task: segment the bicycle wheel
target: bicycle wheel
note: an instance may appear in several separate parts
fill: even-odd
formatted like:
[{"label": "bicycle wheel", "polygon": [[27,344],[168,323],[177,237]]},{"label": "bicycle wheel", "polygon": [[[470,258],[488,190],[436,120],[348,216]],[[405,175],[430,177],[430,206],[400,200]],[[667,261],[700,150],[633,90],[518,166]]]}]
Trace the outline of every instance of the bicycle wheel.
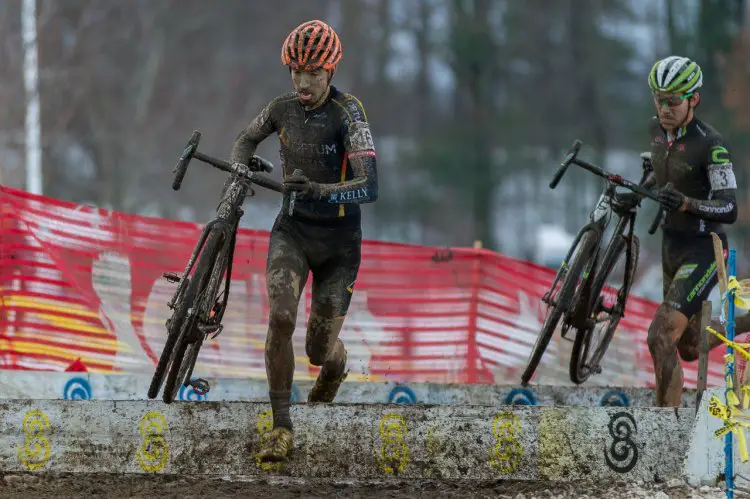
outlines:
[{"label": "bicycle wheel", "polygon": [[167,327],[168,335],[149,387],[148,397],[153,400],[157,395],[161,387],[173,353],[174,347],[189,309],[193,305],[194,293],[194,289],[188,277],[185,290],[179,300],[174,313],[167,321]]},{"label": "bicycle wheel", "polygon": [[[639,239],[634,235],[630,248],[630,262],[627,262],[626,239],[623,235],[603,261],[595,277],[591,295],[595,300],[591,306],[591,315],[594,322],[593,326],[579,331],[576,335],[571,355],[569,370],[570,380],[577,384],[581,384],[588,380],[592,374],[600,372],[600,363],[613,337],[620,320],[624,313],[629,292],[634,278],[639,256]],[[609,287],[609,293],[604,287]]]},{"label": "bicycle wheel", "polygon": [[545,319],[535,344],[530,353],[527,365],[522,375],[522,384],[526,385],[534,374],[562,316],[569,308],[579,282],[580,277],[585,265],[599,241],[598,235],[595,229],[588,229],[582,235],[575,246],[570,250],[572,256],[568,264],[564,263],[560,271],[564,273],[556,281],[559,285],[553,284],[553,289],[549,291],[550,302]]},{"label": "bicycle wheel", "polygon": [[180,372],[177,377],[178,383],[181,383],[185,387],[190,386],[191,377],[196,363],[198,355],[204,339],[200,338],[196,341],[188,344],[184,358],[185,360],[182,364]]},{"label": "bicycle wheel", "polygon": [[[183,362],[187,348],[191,343],[196,342],[203,332],[195,331],[196,326],[195,322],[199,319],[199,314],[206,308],[201,306],[203,301],[210,298],[205,296],[205,292],[221,242],[222,232],[212,231],[209,235],[196,265],[191,281],[188,286],[190,290],[190,294],[195,297],[191,304],[192,309],[187,321],[183,321],[176,340],[170,361],[170,366],[163,393],[162,398],[165,403],[171,403],[177,394],[179,387],[183,382],[190,362]],[[183,364],[188,367],[183,370]],[[197,359],[197,348],[195,354]]]},{"label": "bicycle wheel", "polygon": [[[190,341],[186,342],[186,346],[179,369],[174,386],[171,388],[170,399],[174,400],[179,392],[179,386],[190,386],[191,376],[201,347],[203,342],[203,338],[200,338],[191,342]],[[165,388],[165,394],[167,391]]]}]

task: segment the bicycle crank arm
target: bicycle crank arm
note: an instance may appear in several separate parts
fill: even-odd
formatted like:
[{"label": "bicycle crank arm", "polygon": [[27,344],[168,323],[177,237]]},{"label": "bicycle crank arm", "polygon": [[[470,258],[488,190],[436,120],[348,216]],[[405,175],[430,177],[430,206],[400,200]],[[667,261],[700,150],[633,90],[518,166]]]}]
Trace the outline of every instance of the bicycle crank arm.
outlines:
[{"label": "bicycle crank arm", "polygon": [[162,274],[164,275],[163,276],[168,282],[173,283],[178,283],[182,280],[182,276],[178,274],[175,272],[166,272]]},{"label": "bicycle crank arm", "polygon": [[198,328],[207,338],[209,335],[213,335],[210,339],[214,339],[222,332],[223,328],[222,324],[211,325],[207,325],[199,324]]},{"label": "bicycle crank arm", "polygon": [[591,366],[587,364],[584,364],[584,367],[588,369],[592,374],[596,375],[601,374],[602,370],[601,365]]}]

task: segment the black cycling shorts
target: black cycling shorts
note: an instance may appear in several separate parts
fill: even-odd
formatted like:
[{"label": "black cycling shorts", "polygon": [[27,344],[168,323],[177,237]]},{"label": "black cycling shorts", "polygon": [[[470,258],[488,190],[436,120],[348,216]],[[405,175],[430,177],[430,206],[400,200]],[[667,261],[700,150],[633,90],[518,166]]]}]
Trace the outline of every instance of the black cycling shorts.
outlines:
[{"label": "black cycling shorts", "polygon": [[[694,315],[700,313],[703,301],[707,299],[712,290],[718,281],[712,238],[708,236],[685,235],[665,231],[663,235],[662,248],[663,290],[664,302],[670,305],[681,312],[690,319]],[[724,248],[727,248],[727,239],[725,234],[719,234]],[[725,250],[724,255],[725,263],[727,255]]]},{"label": "black cycling shorts", "polygon": [[279,278],[291,281],[269,286],[269,298],[272,302],[272,308],[290,306],[296,311],[299,295],[292,299],[288,294],[290,288],[299,286],[299,293],[304,287],[308,276],[308,272],[312,272],[312,313],[324,318],[335,318],[345,316],[349,307],[361,260],[361,243],[362,235],[359,217],[352,217],[348,220],[316,221],[301,221],[282,212],[277,218],[271,231],[267,263],[267,275],[270,279]]}]

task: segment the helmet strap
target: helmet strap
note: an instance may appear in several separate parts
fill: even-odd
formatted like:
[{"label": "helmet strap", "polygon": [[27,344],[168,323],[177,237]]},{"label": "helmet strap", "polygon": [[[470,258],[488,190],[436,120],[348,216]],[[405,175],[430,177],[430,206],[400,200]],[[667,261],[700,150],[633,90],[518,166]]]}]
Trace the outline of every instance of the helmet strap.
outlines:
[{"label": "helmet strap", "polygon": [[686,115],[685,119],[680,124],[677,128],[678,130],[685,127],[686,126],[691,122],[694,117],[695,108],[690,101],[690,98],[688,98],[688,106],[689,104],[688,112]]}]

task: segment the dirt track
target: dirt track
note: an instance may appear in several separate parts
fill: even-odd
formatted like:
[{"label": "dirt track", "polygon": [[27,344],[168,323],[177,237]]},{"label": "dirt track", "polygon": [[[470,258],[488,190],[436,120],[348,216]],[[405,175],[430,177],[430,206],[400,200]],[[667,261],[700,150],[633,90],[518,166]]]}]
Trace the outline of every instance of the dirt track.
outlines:
[{"label": "dirt track", "polygon": [[271,499],[295,497],[314,498],[447,498],[563,498],[602,497],[608,499],[633,498],[721,498],[725,495],[717,488],[702,487],[699,491],[677,483],[652,485],[620,484],[604,484],[598,485],[577,483],[554,485],[548,483],[499,481],[493,482],[457,482],[386,480],[362,482],[257,477],[197,478],[163,475],[79,475],[53,475],[7,474],[0,483],[0,497],[55,497],[162,498],[209,497],[213,499],[235,497],[256,497]]}]

